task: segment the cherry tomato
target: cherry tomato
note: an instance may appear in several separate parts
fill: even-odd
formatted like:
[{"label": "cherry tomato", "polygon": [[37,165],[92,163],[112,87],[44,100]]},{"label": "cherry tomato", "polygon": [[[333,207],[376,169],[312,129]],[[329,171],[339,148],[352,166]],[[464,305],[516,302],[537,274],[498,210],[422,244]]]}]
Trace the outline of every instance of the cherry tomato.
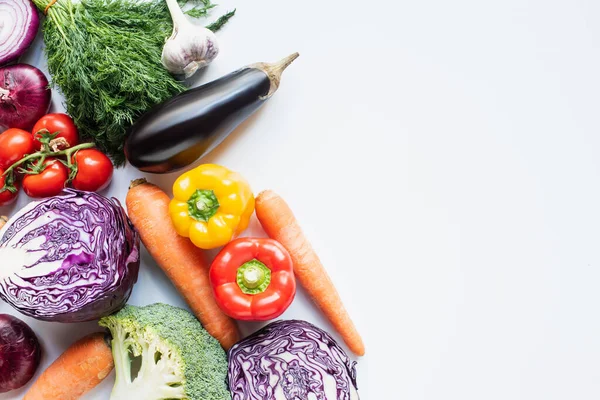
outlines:
[{"label": "cherry tomato", "polygon": [[79,138],[78,131],[71,117],[66,114],[60,113],[52,113],[46,115],[36,122],[33,129],[34,145],[36,150],[41,150],[42,144],[39,139],[43,135],[39,132],[45,129],[50,133],[54,133],[58,132],[57,138],[64,138],[68,143],[71,148],[79,143]]},{"label": "cherry tomato", "polygon": [[77,168],[77,173],[71,184],[73,188],[85,191],[98,191],[106,188],[112,179],[113,171],[113,165],[110,159],[103,153],[96,149],[84,149],[76,152],[73,161]]},{"label": "cherry tomato", "polygon": [[33,175],[34,174],[25,174],[22,184],[23,189],[28,196],[35,198],[51,197],[57,195],[62,191],[69,176],[69,170],[65,165],[55,158],[47,158],[43,164],[47,166],[41,173]]},{"label": "cherry tomato", "polygon": [[33,136],[29,132],[19,129],[13,128],[5,131],[0,135],[0,168],[6,169],[26,155],[34,152]]},{"label": "cherry tomato", "polygon": [[[13,193],[12,191],[7,190],[0,192],[0,206],[8,205],[14,202],[18,196],[18,184],[19,183],[15,182],[14,185],[17,189],[17,191]],[[1,191],[4,186],[5,182],[4,169],[0,169],[0,189]]]}]

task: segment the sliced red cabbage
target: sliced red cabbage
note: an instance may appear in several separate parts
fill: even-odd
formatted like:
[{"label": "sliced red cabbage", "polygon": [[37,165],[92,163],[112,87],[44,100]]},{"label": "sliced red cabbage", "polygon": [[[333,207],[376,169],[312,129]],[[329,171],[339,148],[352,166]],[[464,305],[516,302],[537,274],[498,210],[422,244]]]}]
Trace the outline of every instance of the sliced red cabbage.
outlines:
[{"label": "sliced red cabbage", "polygon": [[30,0],[0,0],[0,39],[0,66],[4,65],[16,60],[29,48],[35,37],[39,26],[39,18],[36,7]]},{"label": "sliced red cabbage", "polygon": [[233,400],[354,400],[359,398],[357,391],[355,362],[351,362],[346,353],[327,332],[307,322],[298,320],[283,320],[272,323],[233,346],[229,353],[229,366],[228,381]]},{"label": "sliced red cabbage", "polygon": [[67,189],[61,195],[31,203],[13,216],[0,232],[0,298],[24,314],[42,320],[64,322],[76,322],[94,320],[117,311],[124,306],[137,279],[139,267],[139,237],[118,201],[106,198],[98,194]]}]

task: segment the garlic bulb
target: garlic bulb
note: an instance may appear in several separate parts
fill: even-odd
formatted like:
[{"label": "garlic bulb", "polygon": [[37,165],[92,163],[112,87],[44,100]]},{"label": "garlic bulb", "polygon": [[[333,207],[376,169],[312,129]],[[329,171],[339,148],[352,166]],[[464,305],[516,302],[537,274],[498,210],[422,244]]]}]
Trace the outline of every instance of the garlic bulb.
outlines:
[{"label": "garlic bulb", "polygon": [[167,39],[162,51],[162,63],[167,70],[175,75],[185,75],[186,79],[191,76],[198,70],[210,64],[219,53],[219,49],[215,34],[207,28],[195,25],[188,19],[179,6],[176,0],[166,0],[174,25],[172,36]]}]

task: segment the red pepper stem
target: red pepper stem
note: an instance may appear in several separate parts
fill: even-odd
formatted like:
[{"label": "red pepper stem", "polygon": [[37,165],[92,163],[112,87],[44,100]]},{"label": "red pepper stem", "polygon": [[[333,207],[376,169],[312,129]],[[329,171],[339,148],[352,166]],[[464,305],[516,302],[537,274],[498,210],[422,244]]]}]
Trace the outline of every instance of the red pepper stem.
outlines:
[{"label": "red pepper stem", "polygon": [[271,270],[263,263],[255,259],[247,262],[238,268],[237,275],[237,283],[244,294],[258,294],[264,292],[270,284],[271,280]]},{"label": "red pepper stem", "polygon": [[246,286],[253,289],[260,285],[261,281],[264,280],[264,275],[260,269],[256,268],[250,268],[245,270],[242,276],[243,281]]}]

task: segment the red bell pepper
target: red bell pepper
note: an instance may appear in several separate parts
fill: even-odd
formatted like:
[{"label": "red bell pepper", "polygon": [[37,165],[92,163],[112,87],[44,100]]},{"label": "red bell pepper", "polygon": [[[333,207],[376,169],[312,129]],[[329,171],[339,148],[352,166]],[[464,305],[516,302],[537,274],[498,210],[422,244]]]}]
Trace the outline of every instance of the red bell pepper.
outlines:
[{"label": "red bell pepper", "polygon": [[294,299],[296,291],[296,285],[291,257],[285,248],[278,242],[272,239],[254,238],[240,238],[231,242],[222,249],[213,262],[210,269],[210,280],[214,295],[217,303],[224,313],[235,319],[261,321],[277,318],[287,309]]}]

